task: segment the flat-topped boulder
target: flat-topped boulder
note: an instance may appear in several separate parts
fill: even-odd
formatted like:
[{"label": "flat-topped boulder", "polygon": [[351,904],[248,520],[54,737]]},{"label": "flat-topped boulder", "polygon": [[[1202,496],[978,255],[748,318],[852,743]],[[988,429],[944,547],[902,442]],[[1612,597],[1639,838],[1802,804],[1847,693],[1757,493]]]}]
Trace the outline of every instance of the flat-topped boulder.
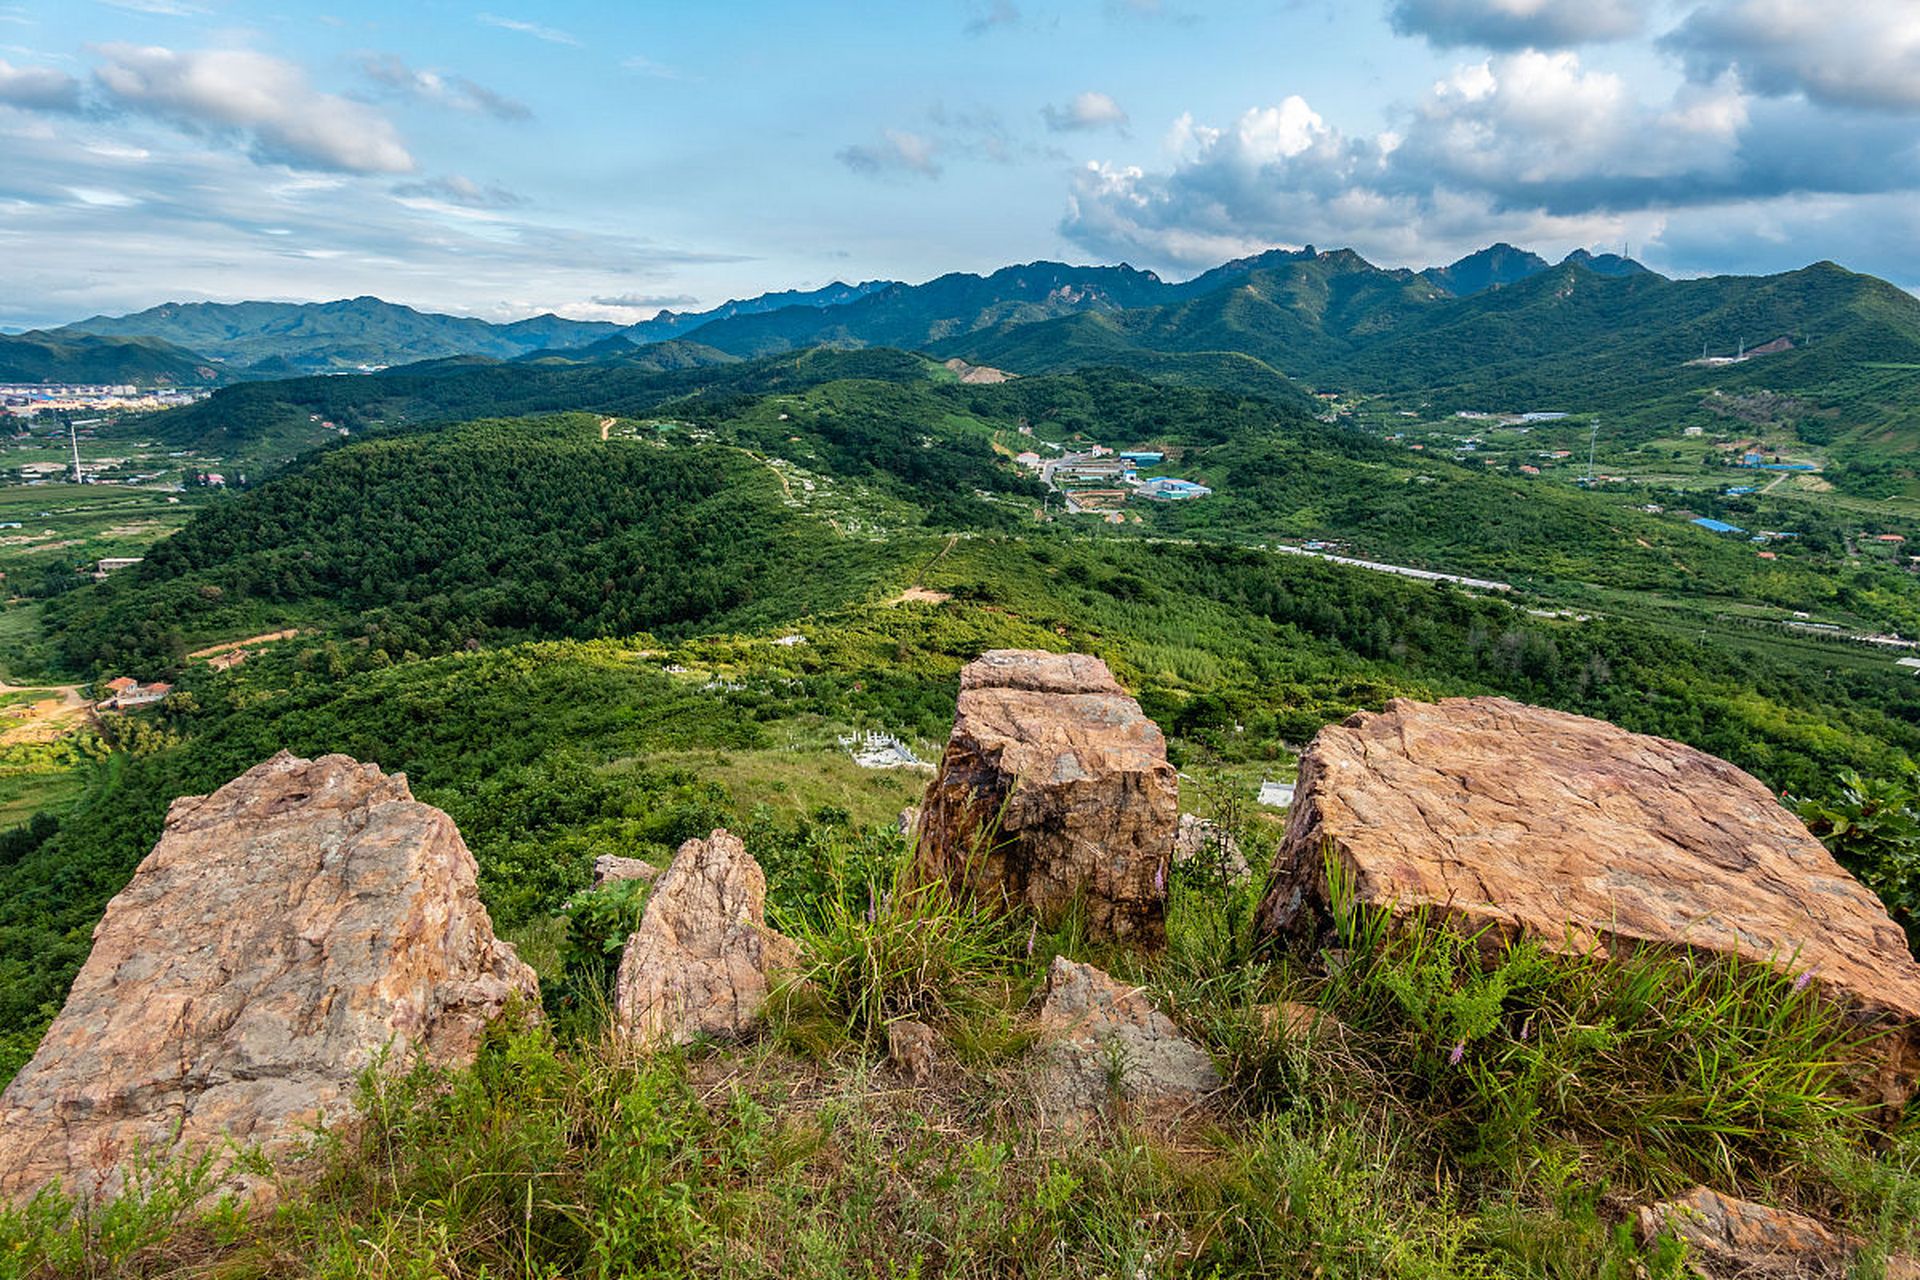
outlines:
[{"label": "flat-topped boulder", "polygon": [[1163,943],[1166,881],[1178,816],[1177,780],[1161,732],[1097,657],[998,649],[984,654],[962,671],[955,726],[921,808],[917,857],[920,873],[987,903],[1029,907],[1049,925],[1077,907],[1084,909],[1090,937],[1150,947]]},{"label": "flat-topped boulder", "polygon": [[718,828],[706,840],[687,840],[655,882],[639,925],[626,944],[616,978],[614,1006],[616,1032],[642,1050],[690,1042],[702,1036],[737,1037],[753,1028],[779,971],[793,969],[799,960],[797,945],[765,924],[766,877],[737,836]]},{"label": "flat-topped boulder", "polygon": [[1856,881],[1760,781],[1723,760],[1670,740],[1627,732],[1602,721],[1484,696],[1430,704],[1401,700],[1321,731],[1301,759],[1298,792],[1258,922],[1266,934],[1317,935],[1329,909],[1324,859],[1338,858],[1362,903],[1440,910],[1463,926],[1588,950],[1647,943],[1729,954],[1809,975],[1827,995],[1864,1015],[1906,1029],[1886,1043],[1895,1072],[1911,1087],[1920,1014],[1920,972],[1902,932],[1873,893]]},{"label": "flat-topped boulder", "polygon": [[93,950],[35,1055],[0,1096],[0,1195],[25,1196],[54,1179],[85,1200],[115,1190],[131,1156],[175,1148],[188,1156],[234,1143],[258,1146],[270,1159],[306,1137],[309,1126],[349,1116],[361,1073],[382,1057],[402,1069],[420,1056],[437,1065],[470,1061],[487,1026],[518,995],[537,1008],[537,979],[509,945],[499,940],[477,895],[475,862],[449,816],[412,798],[405,778],[337,754],[309,761],[282,752],[205,797],[181,797],[169,810],[163,835],[95,929]]}]

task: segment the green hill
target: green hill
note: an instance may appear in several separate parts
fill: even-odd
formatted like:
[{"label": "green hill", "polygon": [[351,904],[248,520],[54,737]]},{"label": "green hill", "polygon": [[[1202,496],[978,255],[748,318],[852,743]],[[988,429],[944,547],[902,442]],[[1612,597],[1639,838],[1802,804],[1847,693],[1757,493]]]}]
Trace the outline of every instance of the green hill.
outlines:
[{"label": "green hill", "polygon": [[0,336],[0,381],[187,387],[216,385],[223,380],[223,373],[201,356],[165,341],[148,337],[106,337],[39,331]]}]

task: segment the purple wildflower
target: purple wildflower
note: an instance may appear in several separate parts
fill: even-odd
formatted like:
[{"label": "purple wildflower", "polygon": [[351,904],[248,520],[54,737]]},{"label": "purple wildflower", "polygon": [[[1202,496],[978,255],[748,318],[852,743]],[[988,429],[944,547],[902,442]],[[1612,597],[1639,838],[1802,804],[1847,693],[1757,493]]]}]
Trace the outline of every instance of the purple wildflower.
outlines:
[{"label": "purple wildflower", "polygon": [[1035,951],[1037,935],[1037,919],[1030,927],[1030,931],[1025,950],[1027,958],[1031,959]]},{"label": "purple wildflower", "polygon": [[1163,861],[1157,864],[1154,883],[1156,893],[1164,894],[1166,886],[1167,863]]},{"label": "purple wildflower", "polygon": [[1466,1047],[1466,1040],[1461,1040],[1454,1045],[1448,1056],[1449,1066],[1459,1066],[1463,1060]]},{"label": "purple wildflower", "polygon": [[1806,970],[1797,975],[1792,985],[1792,989],[1795,994],[1802,992],[1808,987],[1813,978],[1812,970]]}]

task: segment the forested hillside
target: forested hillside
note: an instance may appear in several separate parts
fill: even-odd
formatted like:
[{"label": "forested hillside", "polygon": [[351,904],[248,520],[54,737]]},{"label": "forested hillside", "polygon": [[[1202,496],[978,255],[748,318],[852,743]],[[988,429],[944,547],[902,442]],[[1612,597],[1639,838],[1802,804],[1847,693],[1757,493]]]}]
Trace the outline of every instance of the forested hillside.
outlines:
[{"label": "forested hillside", "polygon": [[221,371],[194,352],[155,338],[72,335],[36,331],[14,335],[0,334],[0,381],[188,387],[217,385],[224,379]]}]

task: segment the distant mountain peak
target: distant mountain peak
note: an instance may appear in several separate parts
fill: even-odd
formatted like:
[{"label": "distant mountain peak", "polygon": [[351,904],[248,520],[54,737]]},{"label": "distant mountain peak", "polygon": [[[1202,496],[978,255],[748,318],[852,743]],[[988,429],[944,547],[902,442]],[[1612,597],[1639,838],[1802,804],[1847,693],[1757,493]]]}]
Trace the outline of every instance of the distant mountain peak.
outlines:
[{"label": "distant mountain peak", "polygon": [[1614,253],[1593,254],[1583,248],[1574,250],[1563,259],[1561,265],[1576,265],[1602,276],[1626,276],[1642,274],[1653,274],[1649,268],[1630,258]]},{"label": "distant mountain peak", "polygon": [[1445,267],[1430,268],[1420,274],[1432,283],[1457,297],[1465,297],[1518,282],[1547,269],[1550,265],[1543,257],[1505,242],[1498,242],[1459,259]]}]

